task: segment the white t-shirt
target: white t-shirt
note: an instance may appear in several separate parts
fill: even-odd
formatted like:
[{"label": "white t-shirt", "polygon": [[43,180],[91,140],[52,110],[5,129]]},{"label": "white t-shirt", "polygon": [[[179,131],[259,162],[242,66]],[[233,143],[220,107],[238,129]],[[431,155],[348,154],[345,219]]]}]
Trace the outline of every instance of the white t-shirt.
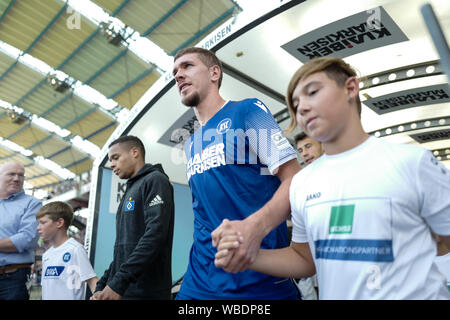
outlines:
[{"label": "white t-shirt", "polygon": [[86,281],[85,281],[96,276],[88,258],[85,248],[78,242],[72,238],[69,239],[56,248],[52,247],[45,252],[42,258],[42,275],[41,279],[42,291],[42,300],[85,300]]},{"label": "white t-shirt", "polygon": [[446,277],[446,281],[449,292],[450,290],[450,253],[446,253],[448,254],[441,256],[437,256],[435,259],[435,263],[442,274]]},{"label": "white t-shirt", "polygon": [[449,299],[450,295],[447,289],[442,275],[433,262],[436,255],[436,244],[431,236],[430,227],[437,234],[450,236],[450,172],[427,150],[419,146],[394,144],[370,136],[365,142],[351,150],[332,156],[324,155],[294,176],[290,189],[293,230],[292,241],[299,243],[308,242],[316,267],[320,299]]}]

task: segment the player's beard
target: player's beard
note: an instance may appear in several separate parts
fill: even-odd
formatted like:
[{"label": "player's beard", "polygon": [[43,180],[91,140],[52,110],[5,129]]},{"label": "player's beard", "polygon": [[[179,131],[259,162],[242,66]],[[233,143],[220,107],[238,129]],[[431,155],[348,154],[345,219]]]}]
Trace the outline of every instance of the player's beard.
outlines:
[{"label": "player's beard", "polygon": [[199,104],[200,100],[199,94],[196,92],[182,98],[182,102],[185,106],[190,107],[195,107]]}]

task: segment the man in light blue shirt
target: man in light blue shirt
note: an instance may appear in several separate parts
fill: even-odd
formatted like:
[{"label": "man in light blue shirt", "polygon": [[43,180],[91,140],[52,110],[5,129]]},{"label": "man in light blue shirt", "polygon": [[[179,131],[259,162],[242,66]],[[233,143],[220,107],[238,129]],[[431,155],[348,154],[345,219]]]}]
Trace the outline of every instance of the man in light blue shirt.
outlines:
[{"label": "man in light blue shirt", "polygon": [[31,265],[34,261],[35,249],[38,239],[36,214],[38,210],[42,205],[40,201],[34,197],[25,194],[23,188],[25,173],[23,165],[17,162],[8,162],[0,166],[0,300],[27,300],[29,297],[26,286],[27,276],[29,275]]}]

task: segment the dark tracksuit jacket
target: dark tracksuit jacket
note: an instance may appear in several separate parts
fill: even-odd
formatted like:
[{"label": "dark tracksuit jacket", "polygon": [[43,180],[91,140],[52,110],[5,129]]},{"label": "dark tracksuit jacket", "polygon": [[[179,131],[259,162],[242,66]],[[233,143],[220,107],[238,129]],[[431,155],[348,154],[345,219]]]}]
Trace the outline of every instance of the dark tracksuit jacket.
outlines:
[{"label": "dark tracksuit jacket", "polygon": [[116,237],[113,260],[101,279],[97,282],[96,291],[102,290],[107,285],[117,293],[121,295],[123,299],[170,299],[172,282],[171,269],[171,260],[174,220],[174,209],[173,188],[161,165],[145,164],[138,173],[127,181],[126,191],[119,205],[116,218]]}]

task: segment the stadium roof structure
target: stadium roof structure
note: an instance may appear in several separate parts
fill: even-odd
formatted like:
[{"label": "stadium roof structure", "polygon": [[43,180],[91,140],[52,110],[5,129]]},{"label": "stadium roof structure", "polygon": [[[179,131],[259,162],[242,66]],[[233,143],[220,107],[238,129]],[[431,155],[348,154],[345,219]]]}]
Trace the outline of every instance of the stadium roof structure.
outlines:
[{"label": "stadium roof structure", "polygon": [[177,50],[194,44],[218,26],[242,9],[233,1],[179,0],[149,1],[145,0],[95,0],[91,1],[35,0],[0,0],[0,163],[13,160],[23,163],[26,169],[26,180],[33,188],[50,190],[52,186],[62,181],[91,170],[95,157],[112,133],[122,121],[126,120],[135,103],[170,66],[171,57]]}]

